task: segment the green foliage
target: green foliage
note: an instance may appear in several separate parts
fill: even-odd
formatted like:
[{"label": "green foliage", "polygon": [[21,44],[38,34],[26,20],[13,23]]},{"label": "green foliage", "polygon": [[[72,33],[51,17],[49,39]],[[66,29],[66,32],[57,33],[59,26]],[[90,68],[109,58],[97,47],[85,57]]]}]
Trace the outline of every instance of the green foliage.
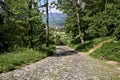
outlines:
[{"label": "green foliage", "polygon": [[91,40],[86,41],[84,44],[71,44],[68,46],[72,47],[72,45],[74,49],[80,52],[87,52],[88,51],[95,46],[101,42],[107,39],[108,38],[104,37],[102,38],[98,38]]},{"label": "green foliage", "polygon": [[[93,0],[82,0],[82,2],[79,2],[79,7],[78,5],[79,9],[80,19],[82,34],[84,35],[84,39],[86,40],[90,40],[94,38],[109,36],[111,36],[115,35],[118,40],[119,38],[119,30],[120,20],[119,22],[120,14],[120,1],[118,0],[95,0],[97,1]],[[68,15],[67,16],[65,23],[65,30],[67,34],[71,34],[72,32],[72,37],[75,38],[78,36],[77,26],[76,22],[76,18],[75,13],[76,15],[75,5],[75,1],[65,0],[66,1],[59,0],[57,3],[58,9],[59,9]],[[73,41],[75,42],[80,42],[77,40],[77,39]],[[77,0],[79,1],[81,0]]]},{"label": "green foliage", "polygon": [[98,49],[94,52],[89,55],[96,58],[103,59],[112,60],[120,62],[120,42],[118,41],[112,41],[114,42],[106,43],[102,46],[102,47]]},{"label": "green foliage", "polygon": [[104,25],[108,22],[104,22],[104,14],[100,13],[97,13],[96,15],[91,18],[88,29],[86,30],[86,34],[89,34],[88,38],[89,37],[93,38],[97,37],[106,36],[108,34],[108,30],[106,25]]},{"label": "green foliage", "polygon": [[40,51],[36,50],[30,50],[26,48],[22,48],[17,50],[14,52],[7,53],[3,54],[0,54],[0,73],[7,72],[15,69],[25,65],[28,64],[30,64],[34,62],[44,58],[48,56],[53,55],[55,51],[55,46],[51,45],[50,45],[49,49],[44,46],[46,45],[41,45],[41,50]]},{"label": "green foliage", "polygon": [[31,23],[33,28],[32,27],[32,32],[31,32],[33,39],[33,46],[35,47],[39,47],[40,45],[45,43],[45,29],[44,31],[45,26],[42,21],[42,16],[43,14],[38,11],[37,3],[32,2],[32,6],[34,6],[30,11],[29,6],[29,5],[27,0],[15,0],[17,1],[11,0],[5,0],[4,5],[5,3],[4,7],[6,8],[2,8],[5,10],[1,13],[0,14],[0,20],[2,20],[0,24],[0,52],[8,51],[12,51],[16,49],[16,48],[23,47],[28,47],[29,38],[29,34],[30,30],[29,32],[30,27],[29,26],[29,22]]},{"label": "green foliage", "polygon": [[[68,34],[73,34],[71,36],[73,37],[71,38],[76,38],[76,37],[78,38],[74,41],[76,42],[80,42],[79,38],[80,40],[79,36],[80,38],[80,34],[78,33],[82,32],[81,36],[82,34],[84,37],[84,31],[86,30],[83,30],[87,27],[84,27],[85,23],[81,23],[84,21],[80,18],[82,17],[84,13],[83,12],[83,8],[84,2],[83,2],[79,0],[79,2],[75,1],[77,0],[74,1],[70,0],[66,0],[62,1],[64,0],[60,0],[57,2],[57,6],[59,10],[63,11],[63,13],[67,14],[67,17],[65,21],[65,26],[64,24],[65,28],[65,32]],[[77,23],[79,22],[77,18],[77,11],[79,14],[80,20],[80,24],[79,24],[81,28],[79,30],[78,28],[78,24]],[[78,7],[78,10],[75,8]]]},{"label": "green foliage", "polygon": [[[103,2],[105,6],[102,8],[102,5],[101,7],[102,3],[99,1],[103,1],[101,0],[100,0],[96,3],[95,4],[93,0],[93,3],[91,4],[87,3],[86,6],[87,7],[87,5],[90,5],[91,7],[91,9],[94,10],[94,8],[92,9],[92,4],[94,4],[99,5],[98,7],[100,7],[97,9],[101,11],[95,12],[95,15],[93,12],[91,13],[88,12],[92,10],[89,9],[90,7],[86,8],[86,15],[82,18],[86,21],[87,23],[88,21],[88,27],[85,32],[86,36],[85,37],[87,36],[91,38],[99,37],[104,36],[110,36],[116,34],[114,35],[118,38],[116,39],[119,39],[119,31],[118,33],[120,23],[119,22],[120,12],[119,7],[120,9],[119,5],[120,1],[118,0],[113,1],[111,0],[106,0],[109,1],[105,3]],[[99,9],[101,8],[102,10]],[[101,4],[100,6],[99,4],[100,4]],[[92,3],[92,0],[91,1]]]},{"label": "green foliage", "polygon": [[69,16],[66,18],[65,25],[65,30],[67,34],[71,34],[72,37],[73,35],[73,37],[78,35],[78,32],[76,31],[77,29],[77,24],[75,20],[75,16]]},{"label": "green foliage", "polygon": [[108,37],[94,38],[95,39],[85,41],[85,43],[83,44],[79,43],[75,43],[73,38],[68,36],[64,37],[61,37],[61,39],[62,43],[63,43],[72,48],[80,52],[86,52],[90,50],[92,48],[98,44],[103,41],[111,38],[112,37]]},{"label": "green foliage", "polygon": [[[0,73],[10,71],[25,65],[39,60],[43,58],[54,54],[55,50],[55,46],[51,45],[47,49],[44,44],[45,42],[45,26],[42,21],[42,17],[43,13],[40,13],[39,9],[38,11],[38,7],[37,3],[31,2],[33,3],[28,2],[31,0],[4,0],[4,5],[2,5],[3,10],[4,11],[0,12]],[[32,40],[33,49],[32,50],[28,49],[28,45],[30,40],[30,37]],[[30,5],[32,5],[32,8],[30,8]],[[1,4],[0,2],[0,6],[1,8]],[[30,36],[31,34],[31,37]]]},{"label": "green foliage", "polygon": [[114,34],[115,34],[117,40],[120,40],[120,24],[115,30]]},{"label": "green foliage", "polygon": [[59,45],[65,45],[67,43],[63,40],[64,36],[65,35],[56,35],[56,42],[55,40],[56,43],[54,44]]}]

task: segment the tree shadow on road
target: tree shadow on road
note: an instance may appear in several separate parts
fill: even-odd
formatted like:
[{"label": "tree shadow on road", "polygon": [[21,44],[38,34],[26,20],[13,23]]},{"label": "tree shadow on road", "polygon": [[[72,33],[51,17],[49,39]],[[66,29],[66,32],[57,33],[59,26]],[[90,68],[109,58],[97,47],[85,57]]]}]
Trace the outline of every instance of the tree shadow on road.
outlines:
[{"label": "tree shadow on road", "polygon": [[68,50],[61,48],[57,48],[57,50],[60,50],[54,55],[53,56],[53,57],[57,57],[66,56],[75,55],[79,53],[77,52],[76,51],[67,49]]}]

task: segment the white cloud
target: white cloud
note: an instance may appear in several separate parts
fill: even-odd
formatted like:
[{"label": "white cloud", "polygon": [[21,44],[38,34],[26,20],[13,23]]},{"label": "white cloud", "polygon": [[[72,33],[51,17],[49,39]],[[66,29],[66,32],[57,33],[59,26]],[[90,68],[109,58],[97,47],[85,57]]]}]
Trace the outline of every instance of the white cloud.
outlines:
[{"label": "white cloud", "polygon": [[[50,12],[55,13],[63,13],[57,9],[55,7],[53,8],[49,8],[49,13],[52,13]],[[41,11],[44,11],[44,14],[46,12],[46,8],[44,7],[45,8],[40,8]],[[55,0],[47,0],[49,1],[49,6],[51,6],[50,3],[53,1],[57,1]],[[42,4],[44,4],[46,3],[42,0]]]},{"label": "white cloud", "polygon": [[63,13],[55,8],[51,8],[53,9],[49,10],[49,12],[56,13]]}]

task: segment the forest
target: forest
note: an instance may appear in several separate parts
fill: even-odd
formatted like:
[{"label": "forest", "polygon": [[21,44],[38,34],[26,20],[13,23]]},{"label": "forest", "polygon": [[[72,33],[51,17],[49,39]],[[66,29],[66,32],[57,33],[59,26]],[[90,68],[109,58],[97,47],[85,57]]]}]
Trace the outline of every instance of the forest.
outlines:
[{"label": "forest", "polygon": [[[0,73],[7,72],[13,70],[30,63],[35,62],[46,57],[54,54],[56,49],[56,45],[65,45],[75,49],[76,50],[81,52],[85,52],[90,50],[93,47],[103,41],[111,39],[111,41],[107,43],[106,43],[101,47],[89,55],[91,56],[99,59],[103,59],[116,61],[120,62],[120,0],[53,0],[51,4],[50,5],[54,6],[64,14],[67,15],[67,16],[64,23],[64,28],[57,30],[56,26],[50,27],[46,27],[46,23],[43,22],[43,18],[44,12],[39,9],[41,7],[50,7],[46,4],[49,0],[0,0]],[[41,1],[47,2],[43,5],[40,5]],[[61,33],[66,33],[64,34],[56,34],[56,31],[59,31]]]},{"label": "forest", "polygon": [[86,52],[100,43],[106,41],[104,40],[108,40],[112,39],[110,42],[103,44],[104,45],[89,55],[91,56],[100,59],[112,60],[120,62],[120,45],[119,47],[120,42],[120,20],[119,22],[120,16],[120,0],[82,0],[74,0],[76,1],[70,0],[58,0],[58,1],[56,4],[58,9],[62,11],[63,13],[67,14],[67,17],[65,21],[64,27],[67,37],[61,37],[60,34],[58,38],[59,40],[57,44],[64,44],[75,49],[76,50],[80,52]]}]

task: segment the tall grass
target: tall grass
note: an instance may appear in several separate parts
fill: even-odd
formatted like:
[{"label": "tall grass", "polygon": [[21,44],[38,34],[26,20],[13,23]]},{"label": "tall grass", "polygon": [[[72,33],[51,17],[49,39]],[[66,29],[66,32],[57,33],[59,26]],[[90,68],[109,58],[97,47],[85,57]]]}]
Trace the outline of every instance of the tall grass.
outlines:
[{"label": "tall grass", "polygon": [[43,46],[40,51],[36,50],[30,50],[26,48],[23,48],[18,50],[14,52],[4,53],[5,54],[0,54],[0,73],[7,72],[18,68],[27,64],[29,64],[44,58],[53,54],[55,50],[55,46],[50,46],[49,49],[48,49]]}]

